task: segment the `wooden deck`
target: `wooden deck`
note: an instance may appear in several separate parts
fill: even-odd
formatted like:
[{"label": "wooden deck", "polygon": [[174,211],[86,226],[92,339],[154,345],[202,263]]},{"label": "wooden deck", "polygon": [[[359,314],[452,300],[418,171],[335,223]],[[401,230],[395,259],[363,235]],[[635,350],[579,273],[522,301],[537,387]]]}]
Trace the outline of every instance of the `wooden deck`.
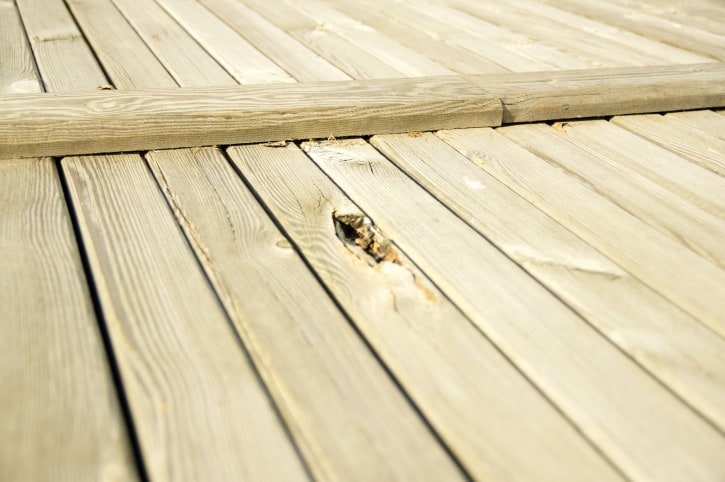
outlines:
[{"label": "wooden deck", "polygon": [[[490,127],[417,131],[409,116],[389,132],[370,136],[320,139],[280,134],[277,141],[168,149],[120,146],[110,141],[125,125],[89,124],[78,135],[108,148],[102,153],[59,156],[51,132],[31,131],[45,147],[31,155],[1,145],[0,180],[0,481],[394,480],[571,481],[725,481],[725,110],[721,84],[710,82],[712,110],[670,111],[664,93],[631,116],[571,109],[573,120],[558,114],[547,123],[504,117]],[[154,93],[180,88],[229,88],[238,84],[309,84],[311,96],[335,82],[422,78],[470,79],[483,74],[519,75],[533,90],[561,70],[709,65],[718,70],[725,61],[725,4],[717,0],[514,0],[503,2],[463,0],[0,0],[0,116],[23,115],[22,100],[113,90]],[[133,127],[159,139],[175,134],[139,120]],[[601,92],[637,90],[612,78]],[[452,125],[461,118],[443,108],[437,114]],[[693,98],[707,98],[707,83],[700,83]],[[155,107],[141,98],[137,103],[151,116]]]}]

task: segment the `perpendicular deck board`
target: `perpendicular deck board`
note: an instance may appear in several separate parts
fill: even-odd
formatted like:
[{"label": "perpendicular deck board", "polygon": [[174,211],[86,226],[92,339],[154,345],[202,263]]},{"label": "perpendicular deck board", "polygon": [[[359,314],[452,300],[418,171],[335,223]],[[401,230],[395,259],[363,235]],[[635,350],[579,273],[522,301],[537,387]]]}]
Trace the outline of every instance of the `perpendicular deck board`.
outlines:
[{"label": "perpendicular deck board", "polygon": [[533,153],[586,182],[592,189],[642,220],[720,267],[725,267],[725,220],[673,194],[647,177],[623,168],[605,154],[569,139],[555,128],[542,124],[521,126],[511,126],[504,131],[505,135]]},{"label": "perpendicular deck board", "polygon": [[36,71],[32,54],[29,48],[25,32],[15,2],[8,0],[0,0],[0,58],[2,62],[0,66],[0,93],[34,93],[42,91]]},{"label": "perpendicular deck board", "polygon": [[498,125],[501,117],[501,103],[481,89],[458,77],[429,78],[242,86],[230,88],[184,89],[127,92],[113,91],[82,95],[31,97],[24,95],[3,96],[0,126],[0,155],[22,156],[109,152],[291,139],[326,138],[331,135],[343,136],[483,125]]},{"label": "perpendicular deck board", "polygon": [[725,437],[671,393],[497,249],[421,188],[368,144],[360,140],[302,144],[309,155],[346,193],[430,278],[578,428],[611,461],[631,480],[716,480],[725,474],[722,454],[725,449]]},{"label": "perpendicular deck board", "polygon": [[300,82],[331,81],[348,80],[349,76],[262,16],[241,2],[234,0],[201,0],[203,4],[241,35],[245,37],[254,47],[280,66],[296,80]]},{"label": "perpendicular deck board", "polygon": [[138,476],[127,431],[91,301],[56,167],[52,159],[0,160],[0,252],[3,261],[0,283],[0,433],[0,480],[44,481],[48,480],[95,481],[110,477],[119,480],[136,480]]},{"label": "perpendicular deck board", "polygon": [[[725,178],[720,176],[658,145],[604,120],[589,120],[584,121],[560,123],[560,128],[569,138],[605,156],[611,161],[629,170],[637,172],[683,198],[720,217],[725,220]],[[711,111],[696,111],[710,113],[715,117],[722,118],[723,131],[725,131],[725,119]],[[717,126],[717,119],[713,119],[712,124]],[[667,114],[674,116],[678,114]]]},{"label": "perpendicular deck board", "polygon": [[[533,154],[498,132],[487,129],[468,130],[439,132],[440,136],[460,152],[579,236],[622,267],[685,310],[721,336],[725,337],[725,321],[721,315],[725,310],[725,299],[720,295],[725,282],[725,271],[711,263],[600,195],[579,180]],[[606,223],[595,221],[606,218]]]},{"label": "perpendicular deck board", "polygon": [[[228,148],[228,153],[246,180],[280,223],[287,234],[426,418],[473,478],[479,480],[507,480],[618,479],[618,475],[569,424],[393,243],[376,232],[370,220],[292,143],[283,148],[255,145]],[[383,247],[372,255],[359,247],[372,240]],[[505,430],[490,430],[499,424]],[[352,230],[345,238],[344,228]]]},{"label": "perpendicular deck board", "polygon": [[674,119],[689,125],[721,140],[725,142],[725,117],[711,110],[699,110],[697,111],[690,111],[670,113],[664,116],[669,119]]},{"label": "perpendicular deck board", "polygon": [[147,156],[151,168],[199,260],[278,406],[314,477],[319,480],[459,480],[461,476],[457,468],[299,256],[256,200],[218,149],[152,151]]},{"label": "perpendicular deck board", "polygon": [[180,85],[191,86],[224,85],[236,85],[237,83],[190,35],[153,0],[113,0],[113,2],[171,75]]},{"label": "perpendicular deck board", "polygon": [[63,0],[16,0],[45,89],[50,92],[93,91],[108,83],[103,70],[99,67],[94,55],[66,6]]},{"label": "perpendicular deck board", "polygon": [[110,0],[68,0],[68,5],[79,25],[83,29],[99,60],[116,88],[122,89],[141,88],[175,87],[177,85],[152,52]]},{"label": "perpendicular deck board", "polygon": [[640,115],[616,117],[611,119],[612,123],[631,131],[688,159],[720,175],[725,177],[725,141],[696,128],[679,121],[655,114],[649,115]]},{"label": "perpendicular deck board", "polygon": [[418,136],[400,135],[373,136],[371,143],[405,172],[568,304],[602,333],[697,410],[725,432],[725,340],[716,336],[704,326],[535,207],[431,133]]},{"label": "perpendicular deck board", "polygon": [[96,290],[137,435],[145,467],[151,480],[307,480],[304,469],[227,318],[142,158],[129,155],[64,158],[62,164]]}]

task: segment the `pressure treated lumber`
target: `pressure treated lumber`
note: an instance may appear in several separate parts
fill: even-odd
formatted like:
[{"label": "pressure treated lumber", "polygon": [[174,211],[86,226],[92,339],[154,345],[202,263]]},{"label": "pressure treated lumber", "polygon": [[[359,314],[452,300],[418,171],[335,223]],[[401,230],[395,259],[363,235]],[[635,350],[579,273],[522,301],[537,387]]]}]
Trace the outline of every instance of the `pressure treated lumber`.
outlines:
[{"label": "pressure treated lumber", "polygon": [[0,0],[0,60],[0,93],[33,93],[42,91],[35,69],[33,58],[17,8],[13,1],[5,0]]},{"label": "pressure treated lumber", "polygon": [[725,117],[711,110],[701,110],[697,111],[691,111],[671,113],[665,115],[665,119],[675,119],[680,122],[687,124],[721,140],[725,142]]},{"label": "pressure treated lumber", "polygon": [[137,155],[127,155],[64,158],[62,165],[105,323],[118,367],[149,479],[156,481],[194,480],[308,480],[307,475],[269,399],[215,295],[142,158]]},{"label": "pressure treated lumber", "polygon": [[0,441],[0,481],[60,481],[135,480],[138,474],[131,452],[131,445],[99,330],[55,164],[51,159],[0,160],[0,254],[2,261],[0,282]]},{"label": "pressure treated lumber", "polygon": [[316,480],[439,480],[454,481],[463,479],[457,468],[340,311],[219,150],[207,149],[152,151],[146,156],[154,174],[197,256],[278,407],[313,475]]},{"label": "pressure treated lumber", "polygon": [[717,480],[725,475],[722,453],[725,449],[725,437],[655,380],[507,257],[399,170],[370,145],[361,140],[344,140],[336,142],[306,143],[302,145],[318,165],[424,272],[577,427],[610,461],[632,480]]},{"label": "pressure treated lumber", "polygon": [[281,85],[262,85],[174,90],[119,92],[110,91],[67,95],[24,94],[0,96],[0,156],[62,155],[271,141],[289,139],[321,138],[469,127],[496,126],[504,123],[600,116],[637,112],[653,112],[725,106],[725,62],[696,65],[533,73],[367,80]]},{"label": "pressure treated lumber", "polygon": [[[516,480],[559,481],[563,479],[616,480],[620,477],[548,402],[392,242],[376,231],[374,225],[293,143],[283,147],[255,145],[228,148],[230,157],[250,185],[284,228],[287,234],[426,418],[475,480]],[[387,259],[377,260],[355,244],[355,236],[346,237],[337,224],[341,223],[385,245]],[[493,430],[504,419],[505,430]]]}]

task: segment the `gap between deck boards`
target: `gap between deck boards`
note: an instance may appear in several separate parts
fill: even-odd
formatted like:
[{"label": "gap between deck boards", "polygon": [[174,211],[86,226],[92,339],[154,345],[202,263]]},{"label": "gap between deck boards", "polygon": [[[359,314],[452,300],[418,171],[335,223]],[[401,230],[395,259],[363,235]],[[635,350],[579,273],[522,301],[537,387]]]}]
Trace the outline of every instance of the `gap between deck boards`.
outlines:
[{"label": "gap between deck boards", "polygon": [[503,124],[709,108],[725,107],[725,62],[700,64],[542,72],[342,81],[336,82],[152,90],[148,91],[103,91],[80,94],[16,94],[0,96],[0,157],[58,156],[287,140],[365,135],[460,128],[499,126]]}]

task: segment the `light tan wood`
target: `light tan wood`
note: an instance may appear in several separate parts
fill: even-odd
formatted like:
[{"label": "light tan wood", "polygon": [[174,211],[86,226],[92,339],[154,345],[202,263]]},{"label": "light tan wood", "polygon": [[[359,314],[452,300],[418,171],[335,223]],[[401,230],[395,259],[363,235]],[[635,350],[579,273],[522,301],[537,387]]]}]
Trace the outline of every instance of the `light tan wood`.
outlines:
[{"label": "light tan wood", "polygon": [[587,183],[592,189],[642,220],[721,267],[725,267],[725,223],[722,219],[673,194],[648,178],[630,170],[624,169],[606,155],[585,145],[575,143],[554,128],[543,124],[528,126],[513,126],[505,130],[505,135],[530,151]]},{"label": "light tan wood", "polygon": [[563,304],[498,250],[433,198],[368,144],[360,140],[303,144],[311,157],[333,180],[430,278],[499,348],[627,477],[636,480],[712,480],[723,476],[725,469],[721,455],[725,447],[725,438]]},{"label": "light tan wood", "polygon": [[261,52],[280,66],[298,81],[303,82],[347,80],[351,78],[288,34],[242,3],[234,0],[202,0],[202,3],[251,43]]},{"label": "light tan wood", "polygon": [[225,315],[147,167],[138,155],[64,158],[63,168],[104,317],[137,433],[146,468],[151,480],[307,480],[299,459]]},{"label": "light tan wood", "polygon": [[[708,211],[725,219],[725,178],[719,176],[658,145],[648,141],[628,131],[603,120],[560,123],[559,128],[571,139],[605,156],[611,161],[628,170],[634,171],[661,185],[676,194]],[[711,112],[713,117],[721,117],[711,111],[697,111],[701,112]],[[717,125],[715,119],[712,125]]]},{"label": "light tan wood", "polygon": [[155,0],[182,26],[239,82],[245,84],[271,82],[293,82],[292,78],[283,70],[271,60],[262,54],[241,36],[196,0]]},{"label": "light tan wood", "polygon": [[626,116],[613,118],[611,122],[668,149],[718,174],[725,176],[725,141],[710,135],[703,131],[673,119],[668,119],[658,114],[648,115]]},{"label": "light tan wood", "polygon": [[458,480],[458,470],[333,302],[219,151],[210,149],[153,151],[146,156],[182,228],[280,409],[315,478],[322,480]]},{"label": "light tan wood", "polygon": [[[422,412],[472,476],[479,480],[560,480],[570,477],[581,479],[618,479],[619,475],[594,451],[576,431],[524,378],[394,244],[389,246],[389,260],[376,262],[373,257],[336,232],[334,218],[370,222],[348,198],[291,143],[284,149],[260,145],[233,147],[228,151],[233,161],[337,300]],[[506,421],[504,430],[493,430],[502,420]]]},{"label": "light tan wood", "polygon": [[627,113],[645,113],[692,109],[697,107],[690,107],[701,103],[718,105],[725,104],[725,63],[706,63],[694,65],[614,68],[519,74],[494,74],[466,77],[502,100],[504,111],[502,123],[533,122],[543,120],[609,116],[616,112]]},{"label": "light tan wood", "polygon": [[33,93],[42,91],[35,69],[34,61],[18,11],[14,2],[9,0],[0,0],[0,57],[3,61],[0,65],[0,93]]},{"label": "light tan wood", "polygon": [[74,15],[75,19],[84,31],[98,58],[116,88],[121,89],[172,87],[177,85],[136,32],[116,8],[110,0],[68,0],[68,5]]},{"label": "light tan wood", "polygon": [[608,338],[725,432],[725,340],[720,338],[607,258],[429,132],[421,136],[387,135],[372,137],[371,143],[415,180],[532,275],[545,285]]},{"label": "light tan wood", "polygon": [[504,68],[477,55],[471,51],[455,47],[442,41],[440,37],[427,34],[416,25],[403,24],[403,20],[391,15],[390,2],[377,2],[363,3],[357,0],[328,0],[328,3],[361,22],[370,25],[374,25],[375,29],[399,43],[420,52],[424,52],[427,57],[457,73],[476,74],[491,72],[506,72]]},{"label": "light tan wood", "polygon": [[53,160],[45,158],[21,160],[4,159],[0,161],[0,242],[3,269],[0,284],[0,431],[0,479],[31,481],[64,480],[70,481],[137,480],[138,474],[131,451],[130,442],[98,327],[57,172]]},{"label": "light tan wood", "polygon": [[[502,128],[496,132],[486,129],[438,132],[446,141],[530,202],[534,204],[635,276],[680,306],[721,336],[725,336],[725,321],[721,315],[725,309],[725,298],[719,295],[725,283],[725,272],[654,228],[649,226],[560,169],[539,158],[503,135],[507,128]],[[517,159],[514,164],[508,159]],[[603,219],[607,222],[596,222]]]},{"label": "light tan wood", "polygon": [[0,114],[0,155],[24,156],[127,151],[159,148],[269,141],[282,139],[313,138],[467,126],[498,125],[501,117],[500,103],[481,89],[457,77],[429,78],[249,86],[219,88],[124,92],[102,92],[93,94],[40,97],[17,95],[0,97],[4,107]]},{"label": "light tan wood", "polygon": [[665,116],[668,119],[674,119],[689,125],[721,140],[725,141],[725,118],[714,111],[708,110],[701,110],[697,111],[691,111],[670,113]]},{"label": "light tan wood", "polygon": [[194,39],[153,0],[113,0],[113,2],[174,79],[181,85],[190,86],[225,85],[236,85],[237,83],[223,68],[204,51]]},{"label": "light tan wood", "polygon": [[107,85],[108,81],[63,1],[59,0],[16,0],[23,21],[45,89],[52,92],[64,92],[93,91],[102,86]]},{"label": "light tan wood", "polygon": [[683,28],[683,25],[658,16],[634,11],[610,2],[600,2],[596,0],[539,0],[582,15],[613,25],[623,28],[635,33],[704,55],[708,56],[721,61],[725,60],[725,36],[692,27]]}]

